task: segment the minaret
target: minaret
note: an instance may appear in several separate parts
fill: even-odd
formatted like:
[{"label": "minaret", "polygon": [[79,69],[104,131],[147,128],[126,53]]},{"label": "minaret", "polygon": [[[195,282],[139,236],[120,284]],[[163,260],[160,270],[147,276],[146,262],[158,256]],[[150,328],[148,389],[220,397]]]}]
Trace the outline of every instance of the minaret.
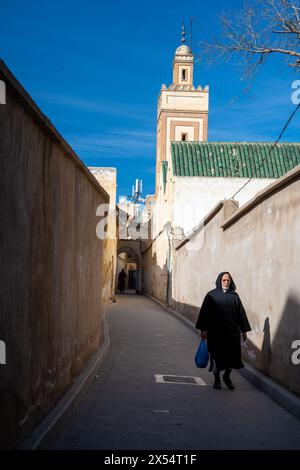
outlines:
[{"label": "minaret", "polygon": [[162,162],[167,162],[168,171],[171,171],[171,142],[178,141],[206,141],[208,130],[208,103],[209,91],[207,85],[204,89],[199,85],[196,89],[193,83],[194,67],[194,58],[191,48],[185,44],[185,28],[182,24],[181,37],[181,45],[176,49],[173,61],[173,82],[168,88],[163,84],[158,98],[157,119],[157,144],[156,167],[156,196],[161,186]]}]

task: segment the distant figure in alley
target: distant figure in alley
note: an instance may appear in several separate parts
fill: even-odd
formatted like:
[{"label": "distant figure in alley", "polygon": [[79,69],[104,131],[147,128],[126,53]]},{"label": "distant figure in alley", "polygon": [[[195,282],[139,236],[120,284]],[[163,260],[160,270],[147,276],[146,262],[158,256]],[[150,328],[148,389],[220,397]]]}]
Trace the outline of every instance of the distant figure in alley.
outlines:
[{"label": "distant figure in alley", "polygon": [[210,369],[214,374],[214,388],[221,389],[220,372],[224,370],[223,381],[230,390],[234,390],[235,386],[231,380],[230,376],[232,369],[239,369],[244,367],[241,358],[241,339],[246,342],[247,336],[247,331],[252,331],[245,311],[239,296],[236,292],[236,286],[229,272],[223,272],[218,275],[216,282],[216,288],[208,292],[205,297],[199,313],[199,316],[195,327],[200,330],[202,339],[207,339],[207,344],[210,355]]},{"label": "distant figure in alley", "polygon": [[118,287],[121,294],[124,294],[125,286],[125,281],[127,278],[127,276],[124,269],[122,269],[118,276]]}]

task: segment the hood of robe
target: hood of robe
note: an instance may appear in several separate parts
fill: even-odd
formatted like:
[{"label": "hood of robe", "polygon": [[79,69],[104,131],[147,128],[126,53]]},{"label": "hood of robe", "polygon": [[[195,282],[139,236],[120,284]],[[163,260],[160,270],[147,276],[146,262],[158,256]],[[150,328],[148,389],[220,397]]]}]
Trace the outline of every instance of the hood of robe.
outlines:
[{"label": "hood of robe", "polygon": [[231,280],[231,282],[229,286],[228,291],[233,292],[235,292],[236,288],[236,286],[230,273],[228,272],[221,272],[218,276],[216,281],[216,285],[217,289],[223,290],[222,289],[221,280],[224,274],[228,274],[230,276]]}]

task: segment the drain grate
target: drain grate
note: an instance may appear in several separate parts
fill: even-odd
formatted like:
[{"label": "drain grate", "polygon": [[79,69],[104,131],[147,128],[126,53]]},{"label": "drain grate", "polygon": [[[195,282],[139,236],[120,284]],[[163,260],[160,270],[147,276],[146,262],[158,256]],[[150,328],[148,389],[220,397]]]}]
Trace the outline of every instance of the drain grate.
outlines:
[{"label": "drain grate", "polygon": [[155,377],[156,382],[161,383],[171,383],[180,384],[199,385],[206,386],[207,384],[199,377],[184,376],[168,375],[156,374]]},{"label": "drain grate", "polygon": [[196,382],[194,378],[193,377],[175,376],[168,376],[164,375],[163,377],[165,382],[171,382],[186,383],[195,384]]}]

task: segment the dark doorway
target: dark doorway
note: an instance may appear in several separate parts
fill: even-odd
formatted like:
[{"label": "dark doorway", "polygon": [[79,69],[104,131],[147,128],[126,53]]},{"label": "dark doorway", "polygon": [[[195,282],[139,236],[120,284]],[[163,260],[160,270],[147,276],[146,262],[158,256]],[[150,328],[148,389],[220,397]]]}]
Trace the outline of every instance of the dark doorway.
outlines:
[{"label": "dark doorway", "polygon": [[128,288],[131,289],[136,289],[136,270],[129,270],[128,273]]}]

